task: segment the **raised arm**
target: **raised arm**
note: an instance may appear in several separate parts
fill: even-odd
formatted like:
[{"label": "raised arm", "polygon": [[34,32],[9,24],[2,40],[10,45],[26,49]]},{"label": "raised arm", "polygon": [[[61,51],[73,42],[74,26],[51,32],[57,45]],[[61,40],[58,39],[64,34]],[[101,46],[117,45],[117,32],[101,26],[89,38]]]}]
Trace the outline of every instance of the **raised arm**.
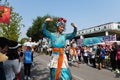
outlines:
[{"label": "raised arm", "polygon": [[46,27],[47,23],[53,20],[52,18],[47,18],[42,25],[42,30],[43,34],[49,38],[51,34],[51,32],[46,29]]},{"label": "raised arm", "polygon": [[75,36],[77,32],[77,26],[73,23],[71,23],[71,25],[74,29],[72,33],[66,34],[66,38],[69,39],[71,39],[72,40]]}]

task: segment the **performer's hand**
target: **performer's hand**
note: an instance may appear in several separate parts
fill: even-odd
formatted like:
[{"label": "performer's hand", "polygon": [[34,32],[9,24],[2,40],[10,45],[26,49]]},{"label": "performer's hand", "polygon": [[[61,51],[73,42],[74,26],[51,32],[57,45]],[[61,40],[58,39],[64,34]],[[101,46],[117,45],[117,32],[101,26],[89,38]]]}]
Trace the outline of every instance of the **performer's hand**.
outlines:
[{"label": "performer's hand", "polygon": [[71,27],[72,25],[75,29],[76,28],[78,27],[73,23],[71,23]]},{"label": "performer's hand", "polygon": [[53,18],[46,18],[45,20],[46,22],[53,21]]}]

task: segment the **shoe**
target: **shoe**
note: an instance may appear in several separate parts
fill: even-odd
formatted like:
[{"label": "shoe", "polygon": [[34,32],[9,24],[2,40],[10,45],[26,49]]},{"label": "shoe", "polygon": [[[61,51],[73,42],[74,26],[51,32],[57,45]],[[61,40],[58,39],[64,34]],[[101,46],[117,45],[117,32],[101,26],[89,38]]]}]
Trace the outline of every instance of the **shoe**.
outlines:
[{"label": "shoe", "polygon": [[28,76],[28,80],[31,80],[30,76],[29,78]]},{"label": "shoe", "polygon": [[27,76],[24,76],[24,79],[26,80],[27,78]]},{"label": "shoe", "polygon": [[120,72],[117,68],[116,71],[116,73],[120,73]]}]

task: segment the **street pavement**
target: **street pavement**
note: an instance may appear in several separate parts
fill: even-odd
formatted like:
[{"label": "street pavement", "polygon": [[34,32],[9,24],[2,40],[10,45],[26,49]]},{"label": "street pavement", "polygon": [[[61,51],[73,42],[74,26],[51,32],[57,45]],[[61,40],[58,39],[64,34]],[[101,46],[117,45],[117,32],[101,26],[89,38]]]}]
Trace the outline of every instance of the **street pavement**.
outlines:
[{"label": "street pavement", "polygon": [[[99,70],[96,68],[94,68],[89,65],[83,64],[84,63],[80,64],[80,66],[79,68],[77,63],[70,63],[70,64],[69,68],[72,74],[72,75],[75,79],[76,80],[120,80],[120,77],[117,77],[116,74],[109,69],[105,69]],[[42,54],[38,54],[36,55],[35,53],[34,58],[34,66],[32,66],[31,73],[31,80],[50,80],[49,77],[50,77],[49,73],[49,69],[47,65],[48,65],[50,56],[48,55]]]}]

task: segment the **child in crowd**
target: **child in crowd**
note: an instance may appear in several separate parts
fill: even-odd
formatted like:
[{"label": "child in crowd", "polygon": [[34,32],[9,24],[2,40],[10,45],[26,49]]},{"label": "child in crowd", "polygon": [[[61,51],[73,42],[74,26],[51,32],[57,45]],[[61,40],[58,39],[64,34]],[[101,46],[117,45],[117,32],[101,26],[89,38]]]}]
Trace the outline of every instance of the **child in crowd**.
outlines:
[{"label": "child in crowd", "polygon": [[24,79],[26,80],[26,79],[30,80],[31,79],[30,76],[31,71],[32,59],[32,55],[33,57],[32,53],[33,55],[31,46],[26,46],[26,50],[24,50],[24,76],[25,74]]}]

